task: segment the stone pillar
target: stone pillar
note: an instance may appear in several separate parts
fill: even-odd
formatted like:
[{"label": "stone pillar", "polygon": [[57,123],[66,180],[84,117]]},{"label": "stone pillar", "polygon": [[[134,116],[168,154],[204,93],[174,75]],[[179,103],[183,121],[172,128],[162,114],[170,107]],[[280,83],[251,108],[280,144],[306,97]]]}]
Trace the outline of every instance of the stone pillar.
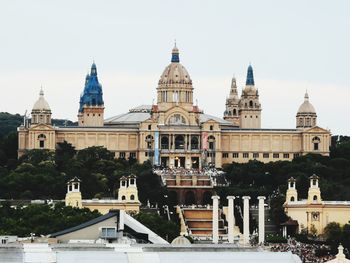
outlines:
[{"label": "stone pillar", "polygon": [[244,244],[249,244],[249,238],[250,234],[249,227],[249,204],[250,196],[244,196],[242,197],[243,201],[243,230]]},{"label": "stone pillar", "polygon": [[228,241],[229,243],[233,243],[234,241],[234,228],[235,224],[234,209],[234,201],[235,197],[233,196],[227,196],[228,202],[228,215],[227,213],[228,219],[227,217],[228,225]]},{"label": "stone pillar", "polygon": [[219,233],[218,216],[218,209],[219,201],[220,197],[218,196],[212,196],[213,203],[212,218],[212,235],[213,243],[216,244],[218,243],[219,237]]},{"label": "stone pillar", "polygon": [[263,196],[258,196],[259,203],[258,206],[258,213],[259,217],[258,218],[259,222],[258,224],[258,228],[259,244],[263,244],[265,240],[265,217],[264,200],[267,199]]}]

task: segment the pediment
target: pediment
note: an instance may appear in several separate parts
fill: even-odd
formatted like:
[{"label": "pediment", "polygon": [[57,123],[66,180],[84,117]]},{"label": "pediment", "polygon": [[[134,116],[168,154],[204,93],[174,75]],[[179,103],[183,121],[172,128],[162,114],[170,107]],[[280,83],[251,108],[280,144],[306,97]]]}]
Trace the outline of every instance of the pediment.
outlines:
[{"label": "pediment", "polygon": [[330,131],[325,129],[318,126],[314,126],[314,127],[309,128],[303,131],[303,133],[330,133]]},{"label": "pediment", "polygon": [[40,130],[50,131],[54,130],[53,126],[52,125],[44,124],[37,124],[33,125],[28,129],[33,131]]}]

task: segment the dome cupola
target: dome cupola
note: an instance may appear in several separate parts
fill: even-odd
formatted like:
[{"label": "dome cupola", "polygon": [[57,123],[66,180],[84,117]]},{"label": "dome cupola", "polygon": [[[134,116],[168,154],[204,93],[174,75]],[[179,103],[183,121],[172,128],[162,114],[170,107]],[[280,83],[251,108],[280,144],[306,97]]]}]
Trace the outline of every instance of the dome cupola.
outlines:
[{"label": "dome cupola", "polygon": [[50,107],[48,103],[45,99],[44,96],[44,92],[42,88],[41,89],[39,94],[39,98],[35,103],[32,110],[35,111],[51,111]]},{"label": "dome cupola", "polygon": [[32,117],[31,122],[32,126],[34,124],[51,124],[51,111],[50,107],[48,103],[45,99],[44,96],[44,92],[42,88],[41,89],[39,94],[39,98],[35,103],[32,110],[31,115]]},{"label": "dome cupola", "polygon": [[158,85],[171,85],[175,84],[176,85],[183,84],[192,85],[192,81],[185,67],[180,63],[179,52],[179,51],[176,45],[175,45],[172,51],[171,62],[165,69],[162,74],[159,81]]},{"label": "dome cupola", "polygon": [[317,125],[317,116],[316,111],[314,107],[310,102],[308,93],[306,92],[304,97],[304,101],[299,108],[296,117],[296,127],[299,128],[309,128]]},{"label": "dome cupola", "polygon": [[157,90],[158,96],[157,102],[161,109],[165,109],[169,108],[173,106],[173,104],[186,106],[191,107],[193,106],[193,92],[192,81],[188,72],[184,66],[180,62],[179,50],[175,44],[174,48],[172,49],[171,62],[165,69],[162,74],[159,80]]}]

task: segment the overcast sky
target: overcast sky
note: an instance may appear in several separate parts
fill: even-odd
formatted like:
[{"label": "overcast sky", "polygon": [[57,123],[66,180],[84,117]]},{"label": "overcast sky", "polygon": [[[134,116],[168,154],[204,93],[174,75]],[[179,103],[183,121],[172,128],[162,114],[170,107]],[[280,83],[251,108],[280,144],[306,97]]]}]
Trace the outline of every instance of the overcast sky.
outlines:
[{"label": "overcast sky", "polygon": [[25,110],[30,111],[39,94],[40,86],[44,88],[45,96],[51,107],[54,118],[65,118],[76,120],[80,93],[83,89],[84,79],[94,59],[97,65],[99,79],[103,87],[105,106],[105,118],[126,112],[131,108],[143,104],[151,104],[156,95],[158,79],[170,60],[172,47],[176,38],[181,62],[188,70],[194,85],[194,96],[205,113],[221,117],[225,108],[225,99],[229,92],[231,79],[235,74],[240,92],[243,86],[249,61],[254,69],[255,83],[259,90],[262,107],[262,128],[294,128],[296,111],[302,102],[306,88],[317,112],[319,126],[330,129],[333,134],[350,135],[350,89],[349,63],[350,59],[350,1],[295,0],[291,1],[244,0],[240,1],[175,1],[130,1],[62,0],[58,1],[36,0],[27,1],[0,0],[0,80],[1,98],[0,111],[23,114]]}]

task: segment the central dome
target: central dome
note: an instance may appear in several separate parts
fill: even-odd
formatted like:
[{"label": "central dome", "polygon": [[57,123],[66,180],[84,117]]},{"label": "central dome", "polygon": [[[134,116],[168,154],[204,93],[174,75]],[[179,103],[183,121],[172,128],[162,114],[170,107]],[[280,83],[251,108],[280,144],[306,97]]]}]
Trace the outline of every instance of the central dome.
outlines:
[{"label": "central dome", "polygon": [[160,85],[177,84],[187,84],[192,85],[192,81],[186,69],[180,62],[179,55],[179,51],[177,47],[176,48],[176,44],[172,51],[172,56],[171,63],[166,67],[161,76],[158,84]]}]

